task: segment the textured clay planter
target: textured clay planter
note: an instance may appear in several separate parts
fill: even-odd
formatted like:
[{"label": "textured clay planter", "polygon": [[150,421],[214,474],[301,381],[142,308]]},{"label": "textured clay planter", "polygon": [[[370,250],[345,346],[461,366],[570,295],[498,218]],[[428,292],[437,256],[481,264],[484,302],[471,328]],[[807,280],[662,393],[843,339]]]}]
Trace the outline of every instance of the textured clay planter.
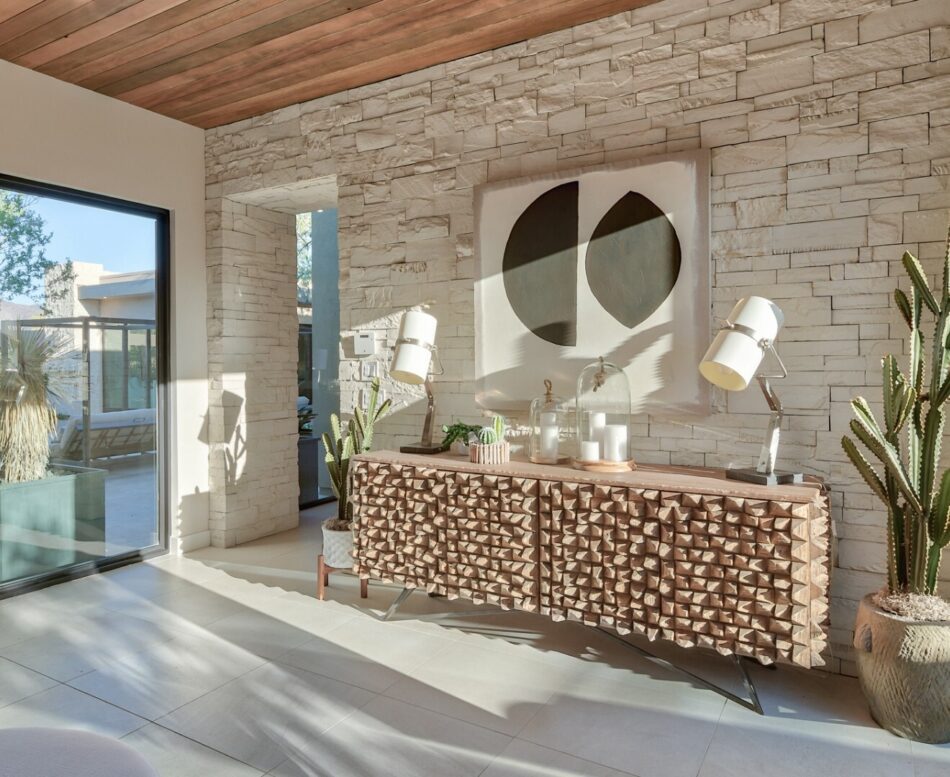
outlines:
[{"label": "textured clay planter", "polygon": [[855,628],[855,644],[859,679],[874,719],[883,727],[897,735],[922,742],[940,744],[950,742],[950,621],[914,621],[891,614],[876,606],[869,594],[860,603]]},{"label": "textured clay planter", "polygon": [[353,557],[353,534],[351,529],[341,530],[328,529],[325,523],[322,527],[323,539],[323,552],[324,560],[327,565],[336,569],[352,569],[354,564]]}]

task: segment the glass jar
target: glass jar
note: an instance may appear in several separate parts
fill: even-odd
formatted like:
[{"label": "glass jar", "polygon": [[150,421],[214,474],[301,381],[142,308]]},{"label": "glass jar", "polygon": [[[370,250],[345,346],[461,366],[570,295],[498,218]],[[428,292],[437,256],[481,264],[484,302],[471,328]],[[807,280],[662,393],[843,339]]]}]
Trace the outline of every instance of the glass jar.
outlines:
[{"label": "glass jar", "polygon": [[630,446],[631,391],[628,377],[622,369],[601,358],[585,367],[578,378],[576,400],[577,453],[574,459],[574,466],[580,469],[607,472],[617,472],[635,469]]},{"label": "glass jar", "polygon": [[554,395],[552,381],[544,379],[545,394],[533,400],[530,407],[529,422],[529,458],[534,463],[555,464],[567,461],[571,456],[573,431],[567,402],[561,398]]}]

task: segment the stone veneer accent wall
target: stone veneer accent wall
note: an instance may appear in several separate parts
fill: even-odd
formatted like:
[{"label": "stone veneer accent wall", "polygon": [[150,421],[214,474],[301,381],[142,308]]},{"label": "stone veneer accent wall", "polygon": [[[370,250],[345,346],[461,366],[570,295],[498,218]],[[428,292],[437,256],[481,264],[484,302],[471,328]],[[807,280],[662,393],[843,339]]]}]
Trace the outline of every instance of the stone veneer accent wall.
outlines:
[{"label": "stone veneer accent wall", "polygon": [[[832,668],[851,673],[849,639],[857,599],[880,584],[884,567],[883,514],[844,460],[838,441],[849,419],[848,400],[858,392],[878,396],[880,356],[900,349],[904,329],[889,299],[894,285],[904,283],[898,259],[905,248],[917,253],[930,273],[939,265],[950,205],[950,5],[946,0],[726,0],[665,0],[658,4],[209,131],[206,136],[208,196],[212,213],[240,192],[333,175],[339,187],[343,404],[347,410],[361,389],[358,361],[346,358],[346,335],[369,328],[391,347],[400,309],[429,302],[440,321],[439,343],[446,371],[437,381],[441,420],[473,417],[473,187],[483,182],[700,147],[712,149],[713,315],[724,317],[736,299],[755,292],[777,300],[788,316],[779,347],[792,375],[779,388],[788,412],[781,462],[828,478],[839,540],[832,599]],[[754,462],[765,423],[765,404],[751,391],[717,399],[718,413],[702,419],[641,418],[635,443],[640,461],[716,465]],[[417,401],[387,422],[381,444],[418,435],[423,405]],[[275,329],[260,293],[260,321],[246,326]],[[262,454],[289,468],[288,447]],[[402,387],[388,385],[391,396],[406,399]]]},{"label": "stone veneer accent wall", "polygon": [[297,344],[295,216],[223,199],[208,214],[207,262],[209,399],[208,434],[211,445],[209,526],[213,546],[228,547],[298,525],[297,428],[295,402],[297,395]]}]

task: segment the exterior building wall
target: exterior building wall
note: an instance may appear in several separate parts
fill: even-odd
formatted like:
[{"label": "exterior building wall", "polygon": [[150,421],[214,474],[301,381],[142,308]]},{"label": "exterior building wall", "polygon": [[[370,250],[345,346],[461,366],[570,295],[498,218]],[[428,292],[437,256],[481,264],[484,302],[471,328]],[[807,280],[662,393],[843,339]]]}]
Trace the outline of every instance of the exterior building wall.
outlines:
[{"label": "exterior building wall", "polygon": [[[349,410],[367,385],[346,343],[356,330],[376,331],[384,369],[402,309],[428,303],[439,320],[438,343],[446,373],[436,378],[440,422],[474,418],[474,324],[473,187],[481,183],[695,148],[711,149],[713,317],[725,317],[736,299],[753,293],[773,298],[787,314],[778,345],[791,375],[778,387],[787,411],[780,463],[828,479],[838,538],[832,593],[831,667],[851,672],[851,631],[857,600],[882,582],[885,560],[883,512],[845,460],[838,442],[849,421],[849,399],[858,394],[879,396],[881,355],[903,350],[904,327],[890,299],[894,286],[906,284],[899,260],[904,249],[917,253],[931,275],[940,265],[950,206],[950,5],[944,0],[725,0],[665,0],[656,4],[369,86],[304,103],[206,132],[207,193],[212,203],[243,192],[336,175],[339,197],[342,409]],[[717,395],[715,413],[705,418],[639,417],[635,442],[638,460],[673,464],[748,465],[756,458],[768,413],[760,394]],[[425,405],[420,394],[390,381],[384,385],[398,407],[382,427],[378,448],[418,436]]]}]

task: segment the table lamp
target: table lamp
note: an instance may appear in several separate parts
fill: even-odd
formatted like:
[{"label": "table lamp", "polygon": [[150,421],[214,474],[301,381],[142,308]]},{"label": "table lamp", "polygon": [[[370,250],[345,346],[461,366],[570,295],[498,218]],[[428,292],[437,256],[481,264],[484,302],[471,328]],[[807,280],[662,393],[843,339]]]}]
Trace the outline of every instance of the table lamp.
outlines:
[{"label": "table lamp", "polygon": [[[770,383],[770,379],[787,378],[787,371],[774,346],[774,342],[784,322],[784,314],[775,303],[762,297],[750,296],[739,301],[714,339],[699,366],[700,373],[711,383],[729,391],[745,390],[754,377],[758,382],[772,413],[757,465],[754,469],[727,469],[727,477],[763,485],[802,483],[803,474],[776,471],[774,467],[777,457],[783,408]],[[767,351],[773,354],[780,368],[779,373],[760,373],[759,368]]]},{"label": "table lamp", "polygon": [[436,351],[435,340],[437,320],[434,316],[421,310],[409,310],[403,316],[389,373],[393,379],[409,385],[425,385],[427,399],[427,410],[423,428],[421,441],[400,448],[401,452],[410,453],[434,454],[447,450],[447,446],[433,442],[433,427],[435,411],[435,399],[430,378],[433,355]]}]

